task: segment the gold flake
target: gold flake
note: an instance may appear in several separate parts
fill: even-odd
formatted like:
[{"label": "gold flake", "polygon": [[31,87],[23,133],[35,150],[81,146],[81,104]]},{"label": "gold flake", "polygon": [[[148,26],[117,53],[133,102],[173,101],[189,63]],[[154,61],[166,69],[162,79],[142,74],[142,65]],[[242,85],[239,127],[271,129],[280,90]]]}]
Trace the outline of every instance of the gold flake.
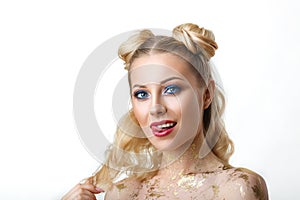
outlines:
[{"label": "gold flake", "polygon": [[265,200],[266,199],[264,193],[261,188],[257,185],[253,185],[255,186],[251,187],[253,191],[256,198],[260,200]]},{"label": "gold flake", "polygon": [[215,196],[218,196],[219,190],[219,186],[215,185],[212,185],[212,188]]},{"label": "gold flake", "polygon": [[164,195],[156,193],[150,193],[149,196],[151,197],[155,197],[160,198],[158,197],[164,196]]},{"label": "gold flake", "polygon": [[195,179],[195,175],[184,175],[178,180],[177,184],[178,186],[184,189],[189,190],[196,187],[197,183],[197,181]]},{"label": "gold flake", "polygon": [[245,174],[240,174],[239,178],[242,178],[245,182],[249,183],[249,176]]},{"label": "gold flake", "polygon": [[173,193],[175,197],[176,196],[178,195],[178,191],[176,190],[175,189]]},{"label": "gold flake", "polygon": [[116,185],[116,186],[119,190],[120,191],[128,187],[124,185],[126,184],[123,183],[121,184]]}]

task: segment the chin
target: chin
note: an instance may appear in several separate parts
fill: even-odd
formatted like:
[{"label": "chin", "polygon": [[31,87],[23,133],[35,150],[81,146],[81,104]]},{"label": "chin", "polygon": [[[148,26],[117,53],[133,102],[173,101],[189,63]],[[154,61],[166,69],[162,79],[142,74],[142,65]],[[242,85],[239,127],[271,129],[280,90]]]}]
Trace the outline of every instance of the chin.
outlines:
[{"label": "chin", "polygon": [[156,149],[163,152],[178,151],[177,153],[181,155],[187,150],[192,143],[193,140],[183,141],[182,140],[180,141],[177,140],[177,141],[173,138],[168,139],[164,140],[158,140],[155,138],[148,139]]}]

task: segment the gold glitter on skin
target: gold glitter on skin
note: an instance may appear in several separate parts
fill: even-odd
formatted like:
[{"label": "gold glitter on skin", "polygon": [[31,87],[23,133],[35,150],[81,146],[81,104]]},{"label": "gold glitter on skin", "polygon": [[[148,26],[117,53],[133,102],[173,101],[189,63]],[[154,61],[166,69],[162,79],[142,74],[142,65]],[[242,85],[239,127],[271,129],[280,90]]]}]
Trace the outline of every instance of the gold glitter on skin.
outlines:
[{"label": "gold glitter on skin", "polygon": [[196,186],[195,175],[185,175],[187,176],[183,176],[178,180],[177,185],[182,188],[186,190],[189,190]]},{"label": "gold glitter on skin", "polygon": [[224,170],[231,169],[233,167],[229,165],[225,165],[221,168]]},{"label": "gold glitter on skin", "polygon": [[177,182],[177,186],[180,187],[185,190],[188,191],[194,190],[195,191],[199,189],[203,184],[203,183],[205,180],[205,178],[203,179],[198,180],[195,176],[197,176],[194,174],[191,174],[187,175],[182,175],[180,179]]},{"label": "gold glitter on skin", "polygon": [[120,191],[128,187],[124,185],[126,184],[123,183],[121,184],[116,185],[116,186],[118,189]]},{"label": "gold glitter on skin", "polygon": [[216,170],[216,171],[193,173],[186,174],[182,171],[175,175],[175,170],[170,174],[163,173],[143,182],[140,189],[144,189],[140,193],[133,198],[128,199],[138,199],[159,200],[157,199],[165,200],[169,199],[176,200],[193,199],[197,200],[202,199],[210,199],[221,200],[225,198],[233,199],[238,197],[240,199],[249,199],[267,200],[267,197],[264,191],[262,184],[258,178],[258,180],[250,174],[241,171],[241,169],[233,168],[229,170],[222,170],[223,165]]},{"label": "gold glitter on skin", "polygon": [[175,190],[173,193],[175,197],[176,196],[178,195],[178,191]]},{"label": "gold glitter on skin", "polygon": [[135,200],[133,199],[137,199],[138,195],[138,193],[133,193],[130,195],[130,199]]},{"label": "gold glitter on skin", "polygon": [[154,197],[161,198],[159,197],[163,196],[165,195],[155,193],[150,193],[149,195],[150,197]]},{"label": "gold glitter on skin", "polygon": [[[252,176],[256,174],[249,170],[242,168],[235,168],[229,165],[225,165],[221,163],[213,162],[207,162],[214,157],[207,159],[194,159],[193,149],[196,146],[192,145],[188,153],[181,157],[171,165],[165,167],[159,170],[158,174],[151,178],[144,181],[136,194],[132,193],[131,198],[127,199],[145,199],[152,200],[157,199],[165,200],[170,199],[174,200],[178,199],[182,200],[187,199],[216,199],[220,200],[226,197],[231,197],[231,195],[239,195],[240,199],[244,199],[250,197],[253,199],[266,200],[263,187],[260,187],[260,182],[253,182]],[[227,185],[234,184],[235,188],[230,192],[230,186]],[[119,186],[122,191],[131,190],[128,188],[124,190],[123,186]]]},{"label": "gold glitter on skin", "polygon": [[245,181],[245,182],[249,184],[249,176],[245,174],[242,174],[238,177],[241,178]]},{"label": "gold glitter on skin", "polygon": [[155,197],[156,199],[166,195],[163,193],[165,192],[158,190],[160,191],[156,191],[158,187],[160,181],[158,179],[154,179],[153,181],[149,180],[145,181],[147,190],[146,197],[146,199],[153,199]]},{"label": "gold glitter on skin", "polygon": [[214,196],[217,197],[219,192],[219,186],[216,185],[212,185],[213,193],[214,191]]},{"label": "gold glitter on skin", "polygon": [[267,198],[266,199],[265,194],[262,189],[260,182],[257,181],[256,185],[255,185],[252,187],[251,188],[254,193],[255,197],[259,200],[266,200]]},{"label": "gold glitter on skin", "polygon": [[171,179],[171,180],[175,180],[177,177],[177,175],[174,175]]},{"label": "gold glitter on skin", "polygon": [[254,172],[245,168],[236,168],[234,172],[242,172],[250,174],[255,174],[256,175]]},{"label": "gold glitter on skin", "polygon": [[[243,180],[248,186],[250,183],[249,179],[249,175],[254,174],[255,173],[251,171],[243,168],[235,168],[233,172],[228,175],[232,178],[233,178],[234,181],[236,178],[240,179],[244,179]],[[228,180],[230,179],[229,177]]]},{"label": "gold glitter on skin", "polygon": [[245,190],[249,189],[249,191],[253,192],[253,197],[254,195],[255,199],[261,200],[265,200],[268,199],[267,194],[263,188],[263,183],[261,183],[261,179],[256,179],[254,183],[253,182],[253,177],[257,177],[257,174],[254,172],[245,168],[235,168],[233,172],[228,175],[232,177],[227,180],[233,182],[234,182],[238,179],[242,179],[245,183],[246,184],[241,184],[240,191],[240,192],[243,198],[245,195]]}]

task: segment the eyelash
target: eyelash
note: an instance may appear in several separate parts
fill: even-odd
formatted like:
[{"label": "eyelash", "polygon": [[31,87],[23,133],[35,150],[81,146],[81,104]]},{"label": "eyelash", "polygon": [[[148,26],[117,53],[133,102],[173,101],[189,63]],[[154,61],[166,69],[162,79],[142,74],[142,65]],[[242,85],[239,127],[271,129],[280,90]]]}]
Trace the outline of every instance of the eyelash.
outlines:
[{"label": "eyelash", "polygon": [[[179,86],[175,85],[171,85],[167,86],[164,90],[164,94],[165,93],[169,94],[174,95],[180,92],[181,90],[181,88]],[[174,90],[171,92],[166,92],[169,90]]]},{"label": "eyelash", "polygon": [[[148,92],[147,92],[143,90],[139,90],[135,92],[134,91],[134,96],[136,99],[143,100],[146,98],[150,97],[149,96]],[[147,95],[147,97],[140,97],[138,96],[142,94],[143,95]]]},{"label": "eyelash", "polygon": [[[174,95],[180,92],[181,90],[182,89],[178,86],[174,85],[170,85],[164,88],[166,89],[163,90],[163,94],[168,95]],[[134,96],[135,98],[140,100],[144,100],[148,98],[150,96],[148,92],[144,90],[139,90],[135,92],[134,91]]]}]

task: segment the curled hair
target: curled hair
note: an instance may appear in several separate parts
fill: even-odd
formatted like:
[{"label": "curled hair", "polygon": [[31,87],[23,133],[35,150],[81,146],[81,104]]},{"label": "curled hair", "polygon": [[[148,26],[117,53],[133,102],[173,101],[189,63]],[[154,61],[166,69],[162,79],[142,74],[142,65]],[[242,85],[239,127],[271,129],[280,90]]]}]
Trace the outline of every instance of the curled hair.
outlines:
[{"label": "curled hair", "polygon": [[[190,23],[186,23],[173,28],[173,36],[163,36],[155,35],[149,30],[144,30],[131,37],[120,46],[118,52],[119,56],[125,63],[125,69],[129,70],[132,63],[135,59],[145,55],[149,55],[157,53],[171,53],[186,61],[192,66],[191,69],[195,71],[195,74],[199,81],[199,85],[207,85],[209,80],[213,80],[213,76],[211,66],[209,60],[214,56],[218,46],[215,40],[213,32]],[[160,165],[161,159],[161,153],[157,151],[144,134],[136,119],[131,109],[120,121],[116,131],[114,142],[107,150],[107,158],[104,164],[90,179],[94,184],[104,188],[111,186],[121,173],[125,172],[128,177],[133,177],[141,181],[148,177],[153,176],[157,171]],[[203,121],[205,138],[210,149],[224,164],[229,164],[229,159],[234,150],[232,142],[226,132],[222,117],[225,107],[225,98],[220,88],[216,87],[214,91],[214,95],[211,104],[204,112]]]}]

